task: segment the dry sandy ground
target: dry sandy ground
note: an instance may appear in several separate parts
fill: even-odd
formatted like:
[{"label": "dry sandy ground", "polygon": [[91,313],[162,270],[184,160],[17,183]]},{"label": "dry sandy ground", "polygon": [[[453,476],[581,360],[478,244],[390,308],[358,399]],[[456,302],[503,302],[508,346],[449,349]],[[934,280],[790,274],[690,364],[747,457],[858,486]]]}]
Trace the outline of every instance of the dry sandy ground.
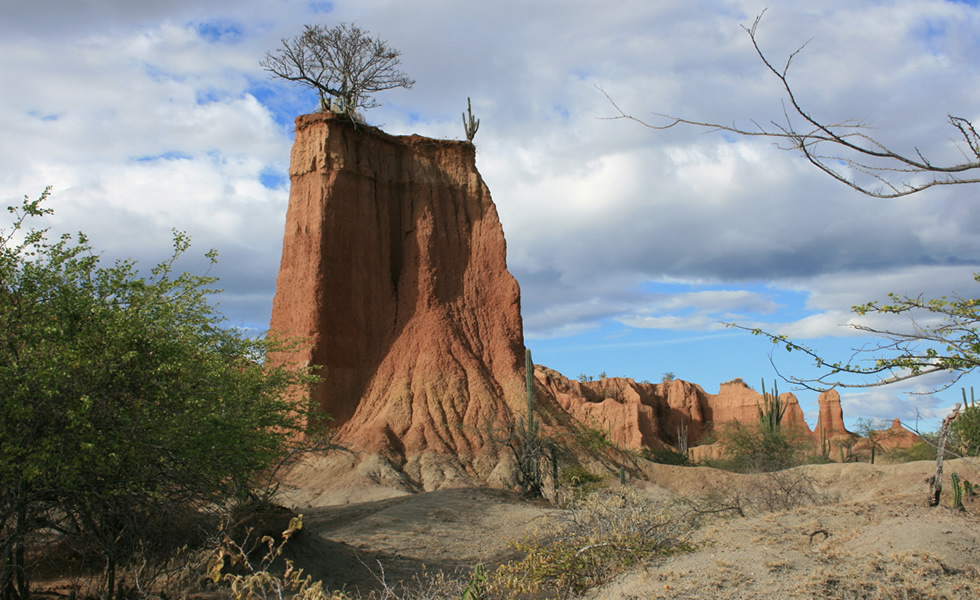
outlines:
[{"label": "dry sandy ground", "polygon": [[[934,463],[922,462],[894,465],[838,464],[804,467],[830,503],[775,512],[763,512],[706,523],[692,534],[697,550],[655,561],[617,577],[584,597],[598,599],[669,598],[832,598],[849,599],[920,598],[980,599],[980,501],[965,513],[949,509],[949,474],[955,472],[972,481],[980,481],[977,464],[954,460],[946,464],[946,491],[941,508],[928,508],[925,478],[934,472]],[[304,514],[305,532],[291,543],[290,553],[310,572],[335,588],[366,591],[378,588],[382,570],[389,585],[422,572],[466,570],[479,562],[491,566],[516,557],[510,544],[540,530],[556,509],[544,502],[525,502],[511,492],[466,488],[419,493],[374,488],[361,490],[371,501],[357,503],[357,489],[327,495],[308,479],[302,492],[294,497],[294,509]],[[643,497],[668,503],[746,484],[745,477],[711,469],[650,465],[630,485]]]}]

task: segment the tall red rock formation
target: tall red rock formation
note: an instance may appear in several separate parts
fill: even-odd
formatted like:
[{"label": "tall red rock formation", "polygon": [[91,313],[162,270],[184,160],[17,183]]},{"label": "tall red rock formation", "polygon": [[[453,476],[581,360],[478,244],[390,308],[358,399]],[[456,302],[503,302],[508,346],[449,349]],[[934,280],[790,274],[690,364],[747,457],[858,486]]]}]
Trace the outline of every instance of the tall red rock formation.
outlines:
[{"label": "tall red rock formation", "polygon": [[821,436],[828,441],[838,437],[851,435],[845,428],[843,420],[843,412],[839,393],[835,390],[821,392],[818,398],[819,411],[817,425],[813,432],[815,439],[820,440]]},{"label": "tall red rock formation", "polygon": [[425,488],[439,487],[442,479],[471,475],[484,478],[499,464],[501,452],[492,435],[511,419],[511,408],[523,406],[523,337],[518,284],[506,268],[505,237],[489,192],[476,167],[473,144],[411,136],[397,137],[323,113],[298,117],[290,167],[291,191],[270,330],[309,340],[299,351],[273,359],[321,366],[322,381],[313,392],[313,400],[334,419],[340,442],[353,450],[380,454]]}]

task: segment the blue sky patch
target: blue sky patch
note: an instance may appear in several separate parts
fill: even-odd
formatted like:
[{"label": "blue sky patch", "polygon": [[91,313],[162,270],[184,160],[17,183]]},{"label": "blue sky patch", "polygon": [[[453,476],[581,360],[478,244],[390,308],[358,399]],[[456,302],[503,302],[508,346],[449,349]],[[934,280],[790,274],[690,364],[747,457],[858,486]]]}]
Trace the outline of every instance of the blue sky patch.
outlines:
[{"label": "blue sky patch", "polygon": [[283,171],[271,167],[267,167],[260,172],[259,179],[262,185],[266,188],[272,190],[280,189],[286,185],[288,181],[288,179]]},{"label": "blue sky patch", "polygon": [[328,0],[312,0],[306,4],[314,14],[324,14],[332,12],[334,9],[334,3]]},{"label": "blue sky patch", "polygon": [[61,118],[61,114],[53,113],[43,114],[39,111],[35,110],[32,110],[27,113],[29,116],[37,118],[43,121],[56,121]]},{"label": "blue sky patch", "polygon": [[258,102],[269,110],[277,124],[282,128],[291,131],[296,117],[303,114],[308,114],[317,110],[319,106],[319,99],[317,93],[310,89],[267,80],[249,78],[245,93],[252,95]]},{"label": "blue sky patch", "polygon": [[178,151],[168,151],[161,154],[140,156],[133,159],[137,162],[150,162],[160,160],[188,160],[192,158],[192,155]]},{"label": "blue sky patch", "polygon": [[210,88],[196,90],[195,95],[195,100],[197,105],[205,105],[223,101],[228,99],[230,96],[228,93],[213,87],[209,87]]},{"label": "blue sky patch", "polygon": [[244,30],[240,24],[231,21],[223,20],[210,21],[192,24],[192,26],[200,37],[211,43],[226,43],[231,44],[239,42],[243,38]]},{"label": "blue sky patch", "polygon": [[166,71],[155,65],[148,63],[144,63],[143,69],[147,76],[156,82],[169,82],[167,81],[181,82],[185,80],[185,77],[172,73]]}]

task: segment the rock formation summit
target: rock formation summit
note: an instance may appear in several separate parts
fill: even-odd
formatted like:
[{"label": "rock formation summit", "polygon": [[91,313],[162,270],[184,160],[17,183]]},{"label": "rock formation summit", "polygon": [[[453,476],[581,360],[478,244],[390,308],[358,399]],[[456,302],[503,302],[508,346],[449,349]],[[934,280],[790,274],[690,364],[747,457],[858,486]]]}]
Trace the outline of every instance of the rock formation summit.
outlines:
[{"label": "rock formation summit", "polygon": [[332,418],[340,443],[359,454],[379,456],[415,484],[430,490],[458,478],[490,479],[506,457],[493,438],[524,403],[523,340],[518,283],[506,268],[506,244],[496,209],[475,164],[475,147],[467,142],[430,139],[418,136],[393,136],[326,112],[298,117],[290,167],[291,184],[282,255],[270,331],[309,340],[299,350],[272,360],[322,366],[312,400]]}]

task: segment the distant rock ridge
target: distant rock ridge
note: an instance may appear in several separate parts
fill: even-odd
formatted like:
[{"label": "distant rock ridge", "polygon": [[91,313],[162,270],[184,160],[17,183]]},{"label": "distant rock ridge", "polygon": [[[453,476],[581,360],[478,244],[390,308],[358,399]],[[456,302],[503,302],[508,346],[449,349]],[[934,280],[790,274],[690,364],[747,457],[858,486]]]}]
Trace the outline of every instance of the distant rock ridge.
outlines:
[{"label": "distant rock ridge", "polygon": [[325,113],[298,117],[290,167],[291,189],[270,331],[310,340],[299,351],[273,357],[274,361],[321,365],[322,382],[313,391],[313,400],[332,417],[340,443],[357,452],[380,455],[417,485],[428,490],[471,476],[485,481],[501,475],[509,458],[493,437],[512,419],[513,408],[524,406],[523,339],[518,283],[507,270],[505,238],[490,193],[476,168],[473,144],[414,136],[396,136]]},{"label": "distant rock ridge", "polygon": [[[747,424],[758,422],[758,408],[763,400],[763,396],[739,379],[721,384],[718,394],[709,394],[699,385],[678,379],[660,383],[640,383],[628,378],[609,378],[584,382],[571,380],[556,371],[543,366],[536,366],[535,375],[539,384],[562,408],[583,425],[606,432],[614,443],[629,449],[679,447],[679,439],[685,432],[694,457],[711,457],[718,454],[719,448],[700,450],[694,448],[708,435],[727,423],[737,422]],[[797,429],[817,442],[852,435],[845,429],[839,393],[833,391],[820,393],[817,429],[810,431],[796,396],[791,393],[779,394],[786,410],[782,423],[784,427]]]}]

